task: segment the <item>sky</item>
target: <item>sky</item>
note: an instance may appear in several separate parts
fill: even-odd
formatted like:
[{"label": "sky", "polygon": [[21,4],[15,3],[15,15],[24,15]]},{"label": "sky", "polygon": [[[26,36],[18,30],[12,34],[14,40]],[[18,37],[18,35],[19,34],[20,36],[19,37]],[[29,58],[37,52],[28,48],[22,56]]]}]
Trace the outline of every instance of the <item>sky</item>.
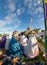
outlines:
[{"label": "sky", "polygon": [[45,26],[44,25],[44,17],[43,6],[42,2],[39,1],[41,0],[0,0],[0,33],[1,33],[5,32],[3,33],[7,32],[5,33],[9,32],[7,33],[12,32],[15,30],[22,31],[26,30],[29,26],[33,28],[42,28],[42,30]]}]

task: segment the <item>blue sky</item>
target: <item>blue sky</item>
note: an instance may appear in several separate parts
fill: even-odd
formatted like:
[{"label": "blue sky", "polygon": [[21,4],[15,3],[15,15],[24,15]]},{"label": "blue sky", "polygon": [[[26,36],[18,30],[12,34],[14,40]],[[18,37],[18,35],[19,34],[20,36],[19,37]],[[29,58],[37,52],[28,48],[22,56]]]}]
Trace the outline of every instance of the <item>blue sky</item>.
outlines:
[{"label": "blue sky", "polygon": [[43,4],[39,1],[41,0],[0,0],[0,32],[13,32],[15,30],[21,31],[25,30],[28,26],[30,26],[34,28],[44,28],[44,15],[42,5]]}]

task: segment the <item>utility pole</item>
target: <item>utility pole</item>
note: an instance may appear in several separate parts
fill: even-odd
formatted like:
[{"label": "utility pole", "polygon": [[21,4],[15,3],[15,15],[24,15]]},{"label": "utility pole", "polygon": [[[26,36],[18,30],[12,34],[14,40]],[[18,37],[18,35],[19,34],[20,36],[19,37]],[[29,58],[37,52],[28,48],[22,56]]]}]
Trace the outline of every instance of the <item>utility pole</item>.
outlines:
[{"label": "utility pole", "polygon": [[[45,23],[45,45],[46,45],[46,63],[47,63],[47,0],[42,0],[43,3],[43,10],[44,10],[44,23]],[[47,65],[47,64],[46,65]]]}]

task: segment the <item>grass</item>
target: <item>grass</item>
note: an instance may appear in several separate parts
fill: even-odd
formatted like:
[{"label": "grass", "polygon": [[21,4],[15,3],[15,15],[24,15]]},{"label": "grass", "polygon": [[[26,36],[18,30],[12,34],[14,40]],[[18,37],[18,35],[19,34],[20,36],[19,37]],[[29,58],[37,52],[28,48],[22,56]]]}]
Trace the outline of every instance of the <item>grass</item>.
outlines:
[{"label": "grass", "polygon": [[45,63],[47,63],[45,61],[45,57],[44,59],[43,54],[41,50],[40,51],[39,56],[33,59],[28,58],[25,56],[23,56],[23,62],[29,63],[27,62],[34,62],[32,63],[42,61]]},{"label": "grass", "polygon": [[[41,50],[40,51],[39,56],[33,59],[28,58],[24,55],[22,56],[22,60],[20,61],[27,63],[34,62],[32,63],[42,61],[45,63],[45,57],[44,59],[43,54]],[[3,48],[2,51],[4,51]]]},{"label": "grass", "polygon": [[44,46],[45,49],[45,43],[41,41],[43,40],[39,38],[37,38],[37,41],[43,46]]}]

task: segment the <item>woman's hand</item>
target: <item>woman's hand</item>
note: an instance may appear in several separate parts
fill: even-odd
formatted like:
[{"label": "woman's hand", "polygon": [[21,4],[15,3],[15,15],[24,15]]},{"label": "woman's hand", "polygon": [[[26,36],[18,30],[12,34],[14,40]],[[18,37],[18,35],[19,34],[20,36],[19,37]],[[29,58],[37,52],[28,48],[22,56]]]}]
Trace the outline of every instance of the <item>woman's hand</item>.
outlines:
[{"label": "woman's hand", "polygon": [[13,58],[12,62],[15,63],[21,58],[18,57],[14,57],[16,58]]},{"label": "woman's hand", "polygon": [[4,62],[0,61],[0,65],[4,64],[2,63]]}]

